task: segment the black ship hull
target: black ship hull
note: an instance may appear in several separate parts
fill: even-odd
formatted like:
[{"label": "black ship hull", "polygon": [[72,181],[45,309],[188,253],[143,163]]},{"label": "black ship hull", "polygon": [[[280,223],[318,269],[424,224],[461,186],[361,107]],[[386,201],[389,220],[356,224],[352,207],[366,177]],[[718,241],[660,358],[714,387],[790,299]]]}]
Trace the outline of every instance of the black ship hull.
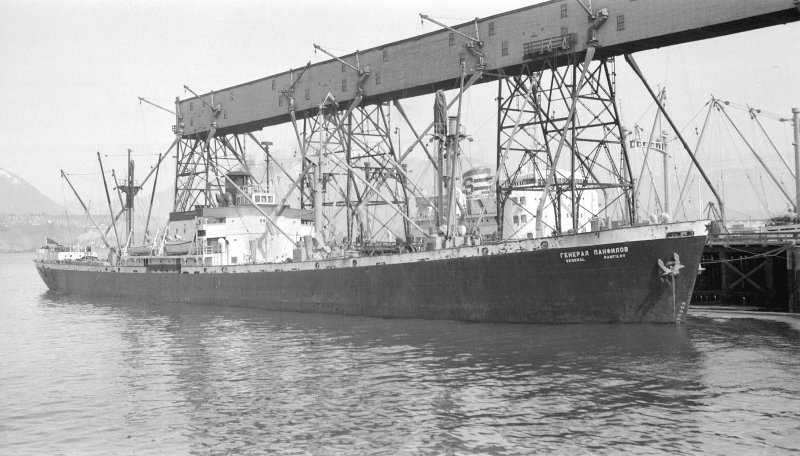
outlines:
[{"label": "black ship hull", "polygon": [[[195,267],[173,272],[160,272],[110,267],[106,265],[80,265],[37,261],[37,270],[52,292],[93,297],[251,307],[272,310],[330,313],[389,318],[443,319],[483,322],[556,323],[617,322],[676,322],[686,312],[699,268],[706,232],[704,223],[696,222],[648,227],[654,234],[642,235],[643,227],[504,244],[456,249],[464,254],[440,252],[426,259],[427,251],[393,257],[414,256],[410,260],[392,262],[392,257],[364,257],[336,262],[319,262],[290,269],[259,270],[254,267],[205,268]],[[625,230],[638,230],[627,240]]]}]

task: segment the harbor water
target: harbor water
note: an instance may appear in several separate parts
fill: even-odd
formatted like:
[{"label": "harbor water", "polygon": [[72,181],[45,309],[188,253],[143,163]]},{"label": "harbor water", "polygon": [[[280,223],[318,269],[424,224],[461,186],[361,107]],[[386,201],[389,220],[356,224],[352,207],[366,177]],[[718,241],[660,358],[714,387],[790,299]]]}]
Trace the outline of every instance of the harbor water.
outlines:
[{"label": "harbor water", "polygon": [[58,296],[47,292],[32,263],[33,254],[3,254],[0,263],[0,454],[171,454],[392,455],[649,454],[785,454],[800,451],[800,320],[703,313],[691,315],[686,325],[506,325],[410,320],[391,320],[169,304],[126,302]]}]

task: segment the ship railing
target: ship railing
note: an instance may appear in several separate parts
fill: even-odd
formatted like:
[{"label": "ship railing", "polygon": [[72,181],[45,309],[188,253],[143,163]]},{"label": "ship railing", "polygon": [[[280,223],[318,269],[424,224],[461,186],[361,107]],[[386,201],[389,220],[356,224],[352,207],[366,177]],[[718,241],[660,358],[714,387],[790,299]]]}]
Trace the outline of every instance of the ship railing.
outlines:
[{"label": "ship railing", "polygon": [[221,247],[218,245],[205,245],[203,249],[203,253],[206,254],[212,254],[221,253]]},{"label": "ship railing", "polygon": [[391,254],[401,253],[401,244],[394,242],[370,242],[362,244],[359,248],[359,251],[364,255],[369,256]]},{"label": "ship railing", "polygon": [[800,231],[792,232],[748,232],[711,234],[708,238],[707,243],[711,245],[758,245],[781,244],[789,244],[796,243],[800,238]]}]

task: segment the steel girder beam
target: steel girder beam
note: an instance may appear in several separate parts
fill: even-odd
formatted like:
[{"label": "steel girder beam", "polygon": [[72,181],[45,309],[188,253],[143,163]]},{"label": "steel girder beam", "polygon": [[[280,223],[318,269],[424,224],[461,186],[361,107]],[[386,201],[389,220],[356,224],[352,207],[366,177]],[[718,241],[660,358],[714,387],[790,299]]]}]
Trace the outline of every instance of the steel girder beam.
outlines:
[{"label": "steel girder beam", "polygon": [[214,195],[225,191],[225,177],[217,173],[226,173],[239,166],[247,170],[244,135],[226,135],[200,139],[180,139],[177,145],[174,211],[188,211],[198,207],[207,207],[216,206]]},{"label": "steel girder beam", "polygon": [[[322,109],[316,116],[303,119],[303,141],[307,146],[304,169],[314,165],[309,157],[318,152],[321,146],[323,156],[335,155],[324,161],[323,214],[328,224],[329,235],[342,229],[346,244],[357,241],[368,242],[385,231],[408,240],[410,235],[409,216],[409,196],[405,174],[397,169],[397,154],[391,139],[391,124],[387,104],[365,106],[356,106],[345,119],[346,112],[338,111],[333,104],[329,109]],[[309,177],[314,174],[309,172],[301,182],[301,208],[313,208],[312,183]],[[398,220],[396,225],[381,224],[376,220],[390,218],[394,209],[391,205],[397,207],[406,217]]]},{"label": "steel girder beam", "polygon": [[[574,93],[583,68],[574,55],[570,55],[568,66],[557,66],[546,60],[534,68],[524,67],[519,74],[498,80],[497,202],[498,232],[503,235],[502,215],[512,191],[543,192],[550,171],[555,167],[555,179],[550,189],[547,204],[554,217],[548,232],[580,231],[585,227],[577,221],[579,213],[588,211],[591,218],[601,219],[605,225],[612,220],[630,221],[633,188],[627,161],[627,151],[623,143],[619,116],[616,107],[613,59],[593,61],[586,70],[585,80],[578,94]],[[589,207],[585,200],[588,192],[599,191],[600,207]],[[555,164],[554,159],[559,142],[563,142],[564,151]],[[576,101],[573,122],[567,125],[574,97]]]}]

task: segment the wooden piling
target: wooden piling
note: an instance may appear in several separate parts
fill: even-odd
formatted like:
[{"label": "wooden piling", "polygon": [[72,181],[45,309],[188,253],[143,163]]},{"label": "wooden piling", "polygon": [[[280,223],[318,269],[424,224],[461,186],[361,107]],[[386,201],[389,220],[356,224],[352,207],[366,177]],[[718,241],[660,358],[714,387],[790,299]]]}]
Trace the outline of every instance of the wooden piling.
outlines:
[{"label": "wooden piling", "polygon": [[794,245],[788,248],[786,257],[787,277],[787,281],[789,300],[789,312],[795,313],[800,312],[800,289],[797,288],[800,286],[800,246]]}]

